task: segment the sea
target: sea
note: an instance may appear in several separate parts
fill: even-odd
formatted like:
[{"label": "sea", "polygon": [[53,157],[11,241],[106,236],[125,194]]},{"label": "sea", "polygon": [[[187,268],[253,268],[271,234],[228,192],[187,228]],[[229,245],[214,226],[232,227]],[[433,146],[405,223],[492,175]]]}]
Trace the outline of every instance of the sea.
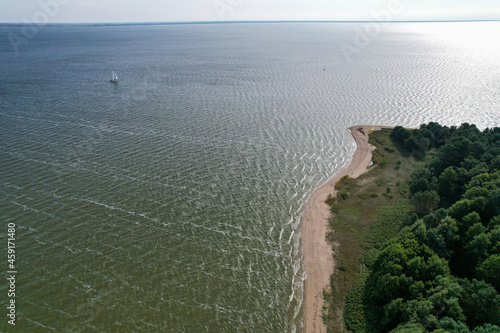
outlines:
[{"label": "sea", "polygon": [[[346,127],[361,124],[416,126],[433,121],[449,126],[469,122],[481,128],[500,126],[500,22],[383,23],[369,22],[346,23],[324,22],[259,23],[255,22],[134,26],[76,26],[0,27],[0,184],[1,302],[0,332],[301,332],[305,273],[303,269],[300,218],[310,194],[348,164],[356,147]],[[15,300],[16,326],[7,323],[7,303]],[[14,235],[15,262],[7,261],[9,237]],[[15,296],[7,296],[11,288],[10,271],[15,271]],[[119,83],[110,83],[112,70],[119,76]]]}]

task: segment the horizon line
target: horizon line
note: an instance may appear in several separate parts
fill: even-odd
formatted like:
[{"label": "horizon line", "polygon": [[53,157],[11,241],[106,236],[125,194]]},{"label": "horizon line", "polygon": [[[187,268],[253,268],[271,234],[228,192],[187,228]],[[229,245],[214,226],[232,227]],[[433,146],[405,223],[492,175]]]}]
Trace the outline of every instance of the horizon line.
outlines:
[{"label": "horizon line", "polygon": [[500,20],[490,19],[458,19],[454,20],[400,20],[388,21],[366,20],[249,20],[227,21],[167,21],[135,22],[74,22],[68,23],[60,22],[41,24],[43,23],[32,23],[10,22],[0,22],[0,27],[35,26],[44,27],[67,26],[122,26],[145,25],[165,25],[210,24],[233,24],[256,23],[382,23],[449,23],[472,22],[500,22]]}]

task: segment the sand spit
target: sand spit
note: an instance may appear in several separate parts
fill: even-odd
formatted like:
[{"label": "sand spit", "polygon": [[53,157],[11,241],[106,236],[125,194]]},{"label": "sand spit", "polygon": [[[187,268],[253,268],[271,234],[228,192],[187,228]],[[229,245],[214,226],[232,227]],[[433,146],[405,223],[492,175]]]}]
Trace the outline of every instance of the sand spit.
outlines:
[{"label": "sand spit", "polygon": [[[348,128],[358,146],[349,165],[337,174],[325,184],[314,191],[307,203],[301,219],[302,229],[302,238],[304,265],[307,277],[304,284],[303,316],[304,320],[303,333],[315,333],[326,332],[326,327],[323,323],[322,317],[323,299],[323,289],[328,286],[330,277],[335,266],[332,249],[325,239],[328,231],[328,218],[330,214],[329,208],[325,201],[329,194],[335,195],[334,186],[343,176],[348,175],[352,178],[356,178],[366,171],[372,159],[372,151],[376,148],[368,143],[368,133],[369,129],[379,130],[387,126],[359,125]],[[363,128],[364,133],[357,130],[358,126]]]}]

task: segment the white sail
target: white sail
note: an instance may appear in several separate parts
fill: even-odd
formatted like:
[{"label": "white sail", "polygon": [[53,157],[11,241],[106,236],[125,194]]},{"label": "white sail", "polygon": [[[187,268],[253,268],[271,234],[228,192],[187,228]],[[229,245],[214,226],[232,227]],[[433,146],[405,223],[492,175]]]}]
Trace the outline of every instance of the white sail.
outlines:
[{"label": "white sail", "polygon": [[117,74],[113,71],[112,72],[112,77],[111,82],[118,82],[118,78]]}]

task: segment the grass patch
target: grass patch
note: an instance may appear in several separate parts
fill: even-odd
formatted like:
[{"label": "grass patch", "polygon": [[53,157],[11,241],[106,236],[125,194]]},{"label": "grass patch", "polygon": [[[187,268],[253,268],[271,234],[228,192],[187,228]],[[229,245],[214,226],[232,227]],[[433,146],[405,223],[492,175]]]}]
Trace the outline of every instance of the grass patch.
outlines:
[{"label": "grass patch", "polygon": [[346,328],[351,331],[356,333],[361,332],[365,332],[364,308],[363,307],[363,285],[359,285],[350,289],[345,298],[345,320]]},{"label": "grass patch", "polygon": [[[331,278],[330,292],[325,297],[328,309],[326,319],[329,332],[346,332],[346,328],[355,332],[364,332],[364,315],[362,309],[362,300],[361,296],[363,281],[378,251],[374,245],[393,237],[398,232],[403,217],[411,208],[409,201],[405,198],[407,190],[404,186],[409,171],[415,160],[401,151],[389,138],[392,129],[384,129],[370,134],[370,143],[376,147],[373,156],[375,167],[371,168],[366,173],[355,179],[344,177],[335,185],[342,199],[331,203],[335,208],[329,220],[330,228],[334,231],[329,233],[328,240],[337,245],[335,249],[335,259],[338,265]],[[393,147],[393,151],[388,150],[384,147]],[[344,199],[342,193],[346,194]]]},{"label": "grass patch", "polygon": [[408,198],[400,198],[393,206],[381,206],[376,208],[378,217],[376,221],[370,225],[369,232],[365,240],[372,245],[381,244],[397,235],[404,218],[414,209]]}]

